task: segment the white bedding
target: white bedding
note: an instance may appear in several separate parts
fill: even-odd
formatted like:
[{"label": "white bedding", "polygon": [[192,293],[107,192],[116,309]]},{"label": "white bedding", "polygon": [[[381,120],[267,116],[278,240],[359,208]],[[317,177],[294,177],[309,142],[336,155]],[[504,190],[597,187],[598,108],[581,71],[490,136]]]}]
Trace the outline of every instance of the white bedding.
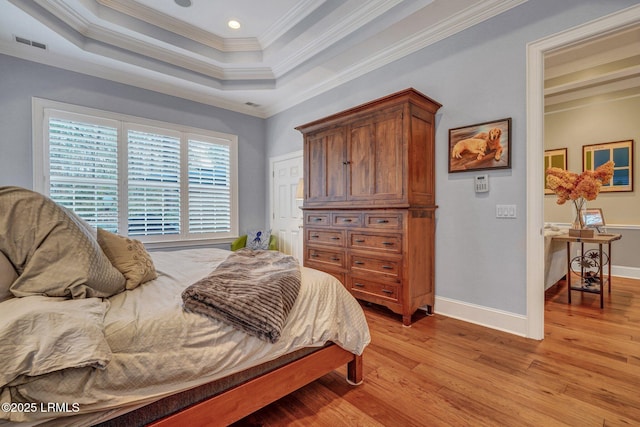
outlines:
[{"label": "white bedding", "polygon": [[[319,271],[302,267],[302,287],[278,342],[271,344],[203,316],[183,311],[181,293],[184,288],[207,274],[228,255],[228,251],[207,248],[168,252],[151,253],[160,277],[135,289],[109,298],[104,324],[105,335],[113,355],[106,369],[82,368],[67,369],[38,377],[19,377],[0,391],[0,402],[77,402],[81,414],[107,410],[125,405],[139,406],[170,394],[196,386],[270,360],[304,347],[319,346],[331,341],[356,354],[361,354],[371,338],[362,309],[356,301],[335,278]],[[40,421],[51,417],[51,413],[37,412],[0,412],[0,425],[14,425],[11,421]],[[95,417],[82,416],[63,420],[64,425],[86,425],[105,415]]]},{"label": "white bedding", "polygon": [[567,269],[567,261],[566,242],[553,241],[553,236],[567,234],[569,229],[555,226],[547,226],[544,231],[545,271],[545,290],[546,290],[555,284],[566,275]]}]

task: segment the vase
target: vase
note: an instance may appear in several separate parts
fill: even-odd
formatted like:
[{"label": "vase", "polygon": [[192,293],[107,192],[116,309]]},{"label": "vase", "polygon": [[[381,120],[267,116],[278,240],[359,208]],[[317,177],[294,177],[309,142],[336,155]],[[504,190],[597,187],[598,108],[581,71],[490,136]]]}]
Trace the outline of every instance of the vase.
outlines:
[{"label": "vase", "polygon": [[572,200],[575,208],[575,216],[574,220],[572,224],[572,228],[577,229],[583,229],[584,227],[583,217],[582,214],[585,207],[585,202],[586,202],[584,198],[581,197],[574,200]]},{"label": "vase", "polygon": [[593,237],[594,233],[593,229],[589,229],[584,227],[583,216],[583,211],[585,207],[586,200],[582,197],[572,200],[574,204],[575,210],[575,217],[572,226],[569,230],[569,235],[574,237],[589,238]]}]

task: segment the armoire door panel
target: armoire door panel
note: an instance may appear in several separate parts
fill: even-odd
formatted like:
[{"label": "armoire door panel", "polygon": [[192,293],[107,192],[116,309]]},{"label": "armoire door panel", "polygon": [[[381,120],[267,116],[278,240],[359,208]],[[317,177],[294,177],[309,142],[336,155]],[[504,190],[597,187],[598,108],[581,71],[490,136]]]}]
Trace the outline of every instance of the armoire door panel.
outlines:
[{"label": "armoire door panel", "polygon": [[345,186],[346,151],[345,142],[345,132],[343,128],[329,132],[323,132],[309,136],[305,141],[305,149],[309,152],[305,159],[305,175],[307,191],[307,201],[312,202],[320,202],[344,200],[346,191]]},{"label": "armoire door panel", "polygon": [[374,123],[369,122],[351,129],[350,135],[348,159],[349,159],[348,169],[349,173],[349,182],[348,199],[369,198],[374,194],[375,188],[375,170],[376,154],[375,127]]}]

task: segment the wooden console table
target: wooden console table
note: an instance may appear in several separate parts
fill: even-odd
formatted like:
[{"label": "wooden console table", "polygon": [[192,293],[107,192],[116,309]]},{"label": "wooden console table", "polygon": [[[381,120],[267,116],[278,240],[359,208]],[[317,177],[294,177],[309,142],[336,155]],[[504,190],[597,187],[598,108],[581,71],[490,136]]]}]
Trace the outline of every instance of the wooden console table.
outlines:
[{"label": "wooden console table", "polygon": [[[612,263],[611,248],[611,242],[622,239],[620,234],[596,234],[592,237],[577,237],[566,235],[553,236],[554,240],[566,242],[567,248],[567,271],[568,303],[571,304],[571,291],[575,291],[591,293],[598,293],[600,296],[600,308],[604,308],[604,288],[608,283],[608,292],[611,293],[611,267]],[[571,266],[574,259],[580,263],[580,281],[579,286],[572,286],[572,270]],[[607,250],[608,264],[609,262],[608,275],[606,282],[604,277],[603,268],[607,262],[603,262],[603,248],[604,243],[608,246]],[[571,243],[581,243],[581,248],[580,255],[572,259],[571,254]],[[589,254],[585,254],[584,247],[585,243],[598,244],[598,252]],[[597,275],[590,271],[584,271],[597,265]]]}]

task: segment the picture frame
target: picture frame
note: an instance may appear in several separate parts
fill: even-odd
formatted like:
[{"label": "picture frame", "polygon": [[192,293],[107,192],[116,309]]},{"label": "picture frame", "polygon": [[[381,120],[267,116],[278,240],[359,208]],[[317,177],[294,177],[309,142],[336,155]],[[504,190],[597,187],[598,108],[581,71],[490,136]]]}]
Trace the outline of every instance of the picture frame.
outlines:
[{"label": "picture frame", "polygon": [[511,117],[497,120],[455,128],[449,130],[449,146],[448,169],[449,173],[464,172],[477,170],[498,169],[506,169],[511,168]]},{"label": "picture frame", "polygon": [[583,145],[583,171],[592,171],[603,164],[610,160],[614,160],[614,173],[611,181],[600,188],[600,192],[629,192],[633,191],[634,171],[634,157],[633,150],[634,140],[627,140],[603,143],[597,144]]},{"label": "picture frame", "polygon": [[581,213],[584,226],[588,228],[593,228],[600,229],[598,228],[606,226],[603,213],[601,208],[585,208]]},{"label": "picture frame", "polygon": [[556,149],[550,149],[544,151],[544,194],[555,194],[552,190],[547,187],[546,176],[547,178],[547,169],[551,167],[556,167],[567,171],[567,156],[568,148],[558,148]]}]

